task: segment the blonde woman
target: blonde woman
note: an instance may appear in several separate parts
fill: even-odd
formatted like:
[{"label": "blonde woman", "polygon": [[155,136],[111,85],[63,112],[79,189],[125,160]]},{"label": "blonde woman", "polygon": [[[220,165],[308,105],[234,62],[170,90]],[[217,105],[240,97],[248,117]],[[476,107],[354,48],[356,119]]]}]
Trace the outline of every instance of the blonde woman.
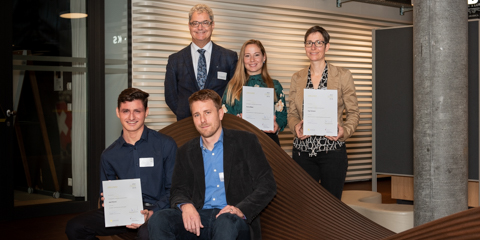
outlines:
[{"label": "blonde woman", "polygon": [[242,117],[242,86],[261,87],[274,88],[275,95],[274,106],[274,130],[264,132],[279,145],[278,132],[282,132],[287,124],[287,113],[285,103],[285,98],[281,84],[276,80],[272,79],[268,73],[267,66],[267,57],[265,49],[260,41],[252,39],[244,43],[241,49],[234,76],[232,78],[227,86],[222,99],[223,108],[225,113],[227,113]]}]

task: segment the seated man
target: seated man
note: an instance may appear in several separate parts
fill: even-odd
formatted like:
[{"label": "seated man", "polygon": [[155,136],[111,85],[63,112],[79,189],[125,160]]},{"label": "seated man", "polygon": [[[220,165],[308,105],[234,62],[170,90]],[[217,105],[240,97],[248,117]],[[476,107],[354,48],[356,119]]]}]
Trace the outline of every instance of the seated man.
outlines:
[{"label": "seated man", "polygon": [[[142,239],[148,239],[148,232],[147,221],[157,210],[169,208],[170,187],[177,147],[173,139],[148,128],[143,124],[149,112],[147,105],[149,94],[138,89],[128,88],[119,95],[116,113],[122,124],[123,130],[121,136],[102,153],[101,160],[101,170],[100,175],[101,181],[120,179],[126,179],[141,178],[142,197],[145,208],[142,212],[145,218],[145,225],[134,223],[125,227],[113,227],[105,228],[104,209],[95,210],[76,216],[67,223],[66,233],[69,239],[95,239],[95,236],[108,236],[126,232],[130,229],[138,229],[137,238]],[[101,194],[103,190],[100,184]]]},{"label": "seated man", "polygon": [[157,212],[150,218],[149,227],[150,239],[219,239],[223,240],[234,239],[250,239],[251,235],[255,239],[261,239],[260,220],[258,216],[276,194],[276,185],[271,168],[267,161],[257,137],[251,133],[243,131],[224,129],[221,122],[224,114],[221,105],[221,98],[214,90],[204,89],[193,94],[189,99],[189,103],[195,127],[201,136],[191,140],[179,148],[172,178],[171,198],[170,202],[173,209],[167,209]]}]

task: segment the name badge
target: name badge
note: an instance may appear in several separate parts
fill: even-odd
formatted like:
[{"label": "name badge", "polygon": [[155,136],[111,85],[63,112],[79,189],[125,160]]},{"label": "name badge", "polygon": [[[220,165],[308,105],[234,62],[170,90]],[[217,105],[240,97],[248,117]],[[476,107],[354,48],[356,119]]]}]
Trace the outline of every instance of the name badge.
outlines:
[{"label": "name badge", "polygon": [[227,77],[227,73],[225,72],[219,72],[221,71],[217,72],[217,78],[223,80],[228,80],[226,79]]},{"label": "name badge", "polygon": [[225,173],[221,172],[219,174],[220,181],[223,182],[224,182],[224,174]]},{"label": "name badge", "polygon": [[141,158],[140,157],[139,162],[140,167],[154,167],[154,158]]}]

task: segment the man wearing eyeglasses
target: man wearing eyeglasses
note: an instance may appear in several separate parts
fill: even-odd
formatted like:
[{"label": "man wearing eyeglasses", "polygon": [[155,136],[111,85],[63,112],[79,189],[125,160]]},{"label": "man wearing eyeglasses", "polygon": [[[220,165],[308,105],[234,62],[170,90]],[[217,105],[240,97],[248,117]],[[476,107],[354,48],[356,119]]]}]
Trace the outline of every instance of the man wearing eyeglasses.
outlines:
[{"label": "man wearing eyeglasses", "polygon": [[165,79],[165,99],[167,104],[172,111],[177,117],[177,121],[191,116],[188,100],[189,96],[201,89],[212,89],[222,96],[225,89],[229,81],[233,76],[238,58],[237,53],[219,46],[211,41],[211,36],[215,25],[213,12],[210,7],[204,4],[197,4],[189,11],[189,28],[192,39],[192,43],[185,48],[174,54],[170,55],[167,63]]}]

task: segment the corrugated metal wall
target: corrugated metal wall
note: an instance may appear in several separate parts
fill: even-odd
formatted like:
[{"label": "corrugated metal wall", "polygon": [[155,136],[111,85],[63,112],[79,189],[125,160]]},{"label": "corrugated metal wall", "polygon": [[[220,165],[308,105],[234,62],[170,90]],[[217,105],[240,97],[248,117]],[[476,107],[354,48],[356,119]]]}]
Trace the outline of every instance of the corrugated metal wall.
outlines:
[{"label": "corrugated metal wall", "polygon": [[[191,7],[197,3],[204,3],[212,7],[215,17],[215,27],[212,40],[219,45],[238,52],[245,41],[252,38],[260,40],[266,48],[270,75],[281,82],[288,100],[290,81],[292,74],[308,65],[309,61],[305,54],[303,39],[306,30],[313,25],[321,25],[331,34],[330,49],[327,53],[327,61],[335,65],[347,68],[352,72],[356,87],[361,115],[360,123],[355,134],[346,142],[349,161],[347,181],[371,178],[372,164],[372,29],[402,25],[401,23],[315,11],[277,7],[271,4],[255,5],[214,1],[156,1],[144,1],[132,0],[132,32],[133,86],[149,92],[151,96],[149,101],[150,113],[146,124],[151,128],[159,130],[177,120],[166,104],[164,96],[164,80],[168,56],[182,49],[191,42],[188,26],[188,13]],[[293,135],[287,127],[279,136],[282,147],[291,156]]]}]

